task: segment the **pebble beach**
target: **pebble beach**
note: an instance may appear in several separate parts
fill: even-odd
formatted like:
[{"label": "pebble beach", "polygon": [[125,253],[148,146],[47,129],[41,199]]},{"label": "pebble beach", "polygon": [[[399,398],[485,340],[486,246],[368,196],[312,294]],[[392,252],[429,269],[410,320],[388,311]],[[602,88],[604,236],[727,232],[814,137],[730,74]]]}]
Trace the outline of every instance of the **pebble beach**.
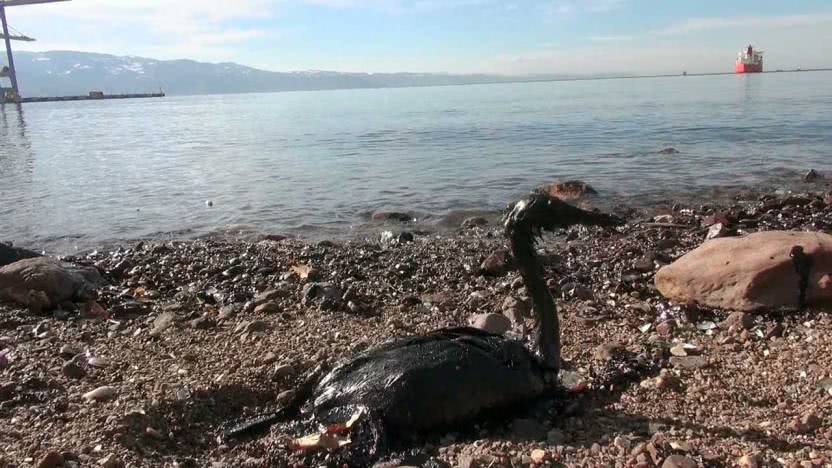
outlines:
[{"label": "pebble beach", "polygon": [[[532,326],[529,297],[507,251],[500,224],[472,217],[454,231],[440,234],[410,233],[406,221],[393,231],[359,240],[309,242],[276,234],[248,240],[142,241],[60,260],[97,271],[104,283],[84,298],[49,307],[25,307],[8,300],[0,303],[0,467],[104,466],[363,466],[336,450],[297,451],[289,448],[293,439],[306,435],[299,427],[276,426],[261,436],[230,442],[217,438],[227,425],[268,412],[292,393],[307,372],[322,363],[332,364],[394,336],[424,333],[441,327],[472,324],[495,332],[521,335]],[[656,288],[655,273],[701,245],[707,237],[739,237],[770,230],[829,232],[832,228],[832,200],[823,181],[813,193],[740,193],[724,204],[668,204],[667,208],[615,209],[628,223],[617,229],[574,227],[543,236],[537,247],[561,318],[564,390],[495,417],[428,434],[415,433],[395,451],[370,462],[388,466],[513,467],[523,466],[626,467],[766,466],[819,467],[832,465],[832,332],[832,319],[820,304],[749,312],[668,300]]]}]

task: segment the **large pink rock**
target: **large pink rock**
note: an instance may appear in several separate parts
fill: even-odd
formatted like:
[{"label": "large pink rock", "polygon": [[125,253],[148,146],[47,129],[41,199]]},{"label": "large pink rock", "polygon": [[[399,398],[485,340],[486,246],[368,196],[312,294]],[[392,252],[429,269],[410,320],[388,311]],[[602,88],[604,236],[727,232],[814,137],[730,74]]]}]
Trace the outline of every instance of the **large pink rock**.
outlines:
[{"label": "large pink rock", "polygon": [[832,301],[832,240],[832,236],[815,232],[767,231],[738,238],[722,238],[710,240],[657,272],[655,279],[658,290],[667,298],[677,302],[693,302],[719,308],[748,311],[763,308],[797,305],[799,290],[799,277],[794,268],[790,254],[792,247],[802,245],[806,254],[812,257],[813,263],[807,293],[807,303],[814,303]]},{"label": "large pink rock", "polygon": [[65,265],[58,261],[47,257],[37,257],[18,261],[0,268],[0,300],[15,302],[28,307],[33,299],[43,302],[42,306],[50,308],[58,306],[61,302],[85,295],[103,282],[99,274],[94,269]]}]

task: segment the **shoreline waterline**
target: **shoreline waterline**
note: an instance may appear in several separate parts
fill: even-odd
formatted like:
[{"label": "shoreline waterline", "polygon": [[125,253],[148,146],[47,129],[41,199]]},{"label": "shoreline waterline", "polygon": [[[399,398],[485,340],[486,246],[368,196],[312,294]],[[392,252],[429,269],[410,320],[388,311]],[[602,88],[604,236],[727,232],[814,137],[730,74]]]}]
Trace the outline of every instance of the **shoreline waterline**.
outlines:
[{"label": "shoreline waterline", "polygon": [[[17,239],[0,237],[0,241],[11,242],[16,246],[31,249],[51,255],[76,255],[115,248],[119,246],[151,241],[182,241],[205,240],[255,242],[269,237],[293,239],[302,242],[336,241],[340,242],[373,240],[386,231],[399,232],[406,231],[424,235],[451,236],[460,232],[463,222],[470,218],[481,218],[487,226],[499,226],[506,204],[502,208],[468,209],[449,210],[438,215],[403,208],[362,212],[346,217],[354,221],[327,225],[301,224],[296,226],[272,227],[241,223],[218,226],[196,226],[168,231],[158,231],[131,237],[91,237],[80,234],[72,234],[51,238]],[[655,193],[648,197],[601,194],[585,196],[569,202],[606,211],[624,213],[638,217],[649,217],[657,213],[669,213],[674,205],[698,206],[707,205],[729,205],[733,203],[753,203],[761,196],[807,193],[821,195],[832,190],[832,178],[827,179],[823,177],[810,181],[802,180],[807,171],[785,171],[781,183],[771,183],[754,187],[716,187],[689,193]],[[529,191],[517,191],[519,197]],[[405,214],[406,220],[398,219]],[[214,207],[204,207],[208,211]]]}]

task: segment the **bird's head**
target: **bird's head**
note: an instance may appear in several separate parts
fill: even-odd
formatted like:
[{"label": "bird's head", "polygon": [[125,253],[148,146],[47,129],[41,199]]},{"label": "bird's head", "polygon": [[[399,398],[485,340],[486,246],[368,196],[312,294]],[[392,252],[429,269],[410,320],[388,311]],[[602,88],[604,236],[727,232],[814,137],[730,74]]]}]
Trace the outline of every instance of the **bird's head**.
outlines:
[{"label": "bird's head", "polygon": [[571,205],[542,191],[536,191],[507,208],[507,213],[504,217],[505,236],[512,237],[518,234],[536,236],[544,230],[552,231],[559,228],[565,228],[577,224],[599,226],[618,226],[624,224],[624,221],[616,216],[595,211],[588,211]]}]

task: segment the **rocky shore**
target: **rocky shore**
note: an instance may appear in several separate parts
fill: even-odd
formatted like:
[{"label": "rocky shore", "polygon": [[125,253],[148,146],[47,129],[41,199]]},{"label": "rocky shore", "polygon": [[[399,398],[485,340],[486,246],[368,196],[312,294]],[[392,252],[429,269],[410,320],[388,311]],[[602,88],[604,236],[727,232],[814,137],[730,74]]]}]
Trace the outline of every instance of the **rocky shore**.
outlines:
[{"label": "rocky shore", "polygon": [[[469,323],[497,332],[521,333],[530,327],[529,298],[506,250],[499,226],[472,218],[451,235],[413,235],[403,218],[402,230],[364,241],[307,243],[275,236],[258,242],[141,242],[110,251],[49,261],[4,250],[0,279],[0,466],[217,466],[314,466],[340,463],[337,451],[294,452],[288,442],[306,434],[296,427],[276,427],[262,437],[229,444],[216,438],[227,424],[268,411],[289,396],[306,372],[321,362],[332,363],[390,337]],[[832,197],[817,194],[740,194],[726,206],[673,206],[648,213],[620,209],[628,224],[614,231],[575,227],[543,238],[540,245],[550,288],[556,296],[563,327],[564,392],[510,412],[439,433],[416,434],[382,462],[389,466],[620,466],[625,467],[766,466],[811,467],[832,465],[832,319],[812,291],[824,288],[813,275],[808,308],[797,310],[798,280],[790,266],[774,265],[761,281],[795,282],[771,295],[771,306],[737,298],[741,291],[726,289],[728,296],[678,299],[656,280],[657,272],[703,244],[706,238],[741,237],[757,231],[832,231]],[[718,277],[718,266],[693,262],[693,277]],[[39,291],[14,289],[20,277],[42,281]],[[815,272],[830,266],[822,247],[813,254]],[[706,294],[713,289],[690,287],[688,294]],[[724,300],[738,307],[721,307],[713,301]]]}]

